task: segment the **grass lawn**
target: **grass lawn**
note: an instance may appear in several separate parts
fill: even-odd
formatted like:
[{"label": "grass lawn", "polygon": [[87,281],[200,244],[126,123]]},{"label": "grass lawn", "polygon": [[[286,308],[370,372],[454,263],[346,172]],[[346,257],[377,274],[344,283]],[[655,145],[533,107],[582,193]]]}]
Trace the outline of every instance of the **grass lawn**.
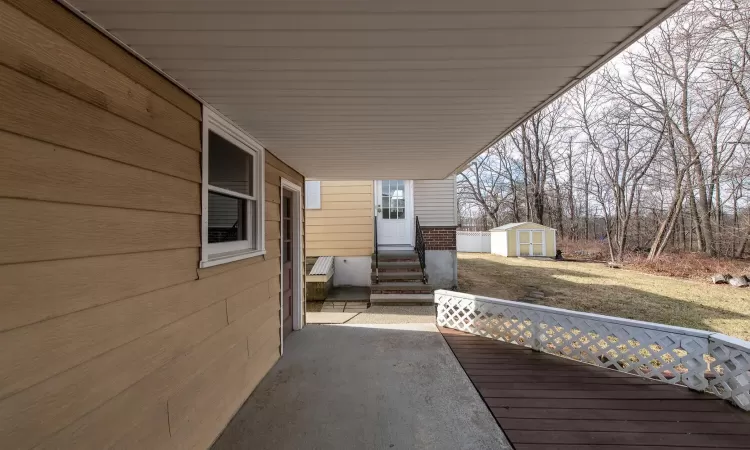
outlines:
[{"label": "grass lawn", "polygon": [[458,253],[459,290],[466,293],[516,301],[535,289],[544,292],[545,297],[535,303],[555,307],[686,327],[715,331],[750,341],[750,288],[736,288],[726,285],[715,285],[705,282],[651,275],[624,269],[611,269],[602,263],[592,262],[574,262],[509,258],[486,254]]}]

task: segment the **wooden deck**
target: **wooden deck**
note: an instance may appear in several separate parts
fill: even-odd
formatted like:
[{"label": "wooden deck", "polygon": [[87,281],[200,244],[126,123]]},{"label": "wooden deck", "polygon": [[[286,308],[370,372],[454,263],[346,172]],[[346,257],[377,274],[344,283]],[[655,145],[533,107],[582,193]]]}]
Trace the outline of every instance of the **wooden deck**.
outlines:
[{"label": "wooden deck", "polygon": [[750,450],[750,415],[711,395],[694,392],[679,386],[674,386],[534,351],[526,348],[440,327],[441,332],[460,363],[516,450],[591,449],[633,450],[742,448]]}]

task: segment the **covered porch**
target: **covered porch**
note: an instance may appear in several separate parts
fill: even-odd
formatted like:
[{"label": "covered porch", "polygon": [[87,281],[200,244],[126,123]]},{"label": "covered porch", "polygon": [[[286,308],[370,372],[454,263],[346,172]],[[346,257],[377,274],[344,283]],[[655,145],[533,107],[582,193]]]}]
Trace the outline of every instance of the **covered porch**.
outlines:
[{"label": "covered porch", "polygon": [[[461,170],[465,164],[670,15],[687,0],[467,0],[367,1],[363,0],[251,1],[217,0],[0,0],[3,48],[0,69],[3,211],[0,281],[0,443],[10,448],[149,448],[510,448],[515,435],[506,430],[467,366],[436,325],[481,335],[489,313],[464,303],[446,313],[447,300],[430,311],[428,324],[397,320],[398,313],[336,326],[307,325],[301,272],[307,250],[303,232],[305,180],[443,179]],[[747,393],[747,352],[730,350],[725,357],[722,395],[742,402]],[[747,415],[732,409],[713,443],[740,449],[745,445]],[[683,380],[693,388],[717,387],[696,377]],[[713,397],[704,403],[731,408]],[[475,339],[510,340],[500,334]],[[703,423],[719,416],[707,409]],[[694,396],[681,386],[665,387]],[[660,411],[657,403],[642,407]]]},{"label": "covered porch", "polygon": [[[246,448],[269,449],[323,448],[488,449],[667,449],[750,448],[750,415],[741,409],[747,409],[749,347],[726,341],[710,350],[700,344],[701,334],[694,331],[442,291],[436,293],[436,307],[393,308],[379,307],[377,314],[360,314],[345,325],[310,325],[287,340],[284,356],[264,378],[212,447],[217,450]],[[590,351],[597,363],[583,359],[585,334],[601,351]],[[712,353],[713,366],[692,363]],[[546,339],[537,331],[545,327],[555,331]],[[654,353],[644,359],[644,348]]]},{"label": "covered porch", "polygon": [[408,323],[394,324],[358,323],[341,325],[310,325],[291,336],[285,343],[285,355],[261,382],[224,431],[212,448],[216,450],[237,449],[455,449],[511,449],[510,445],[443,338],[433,323]]}]

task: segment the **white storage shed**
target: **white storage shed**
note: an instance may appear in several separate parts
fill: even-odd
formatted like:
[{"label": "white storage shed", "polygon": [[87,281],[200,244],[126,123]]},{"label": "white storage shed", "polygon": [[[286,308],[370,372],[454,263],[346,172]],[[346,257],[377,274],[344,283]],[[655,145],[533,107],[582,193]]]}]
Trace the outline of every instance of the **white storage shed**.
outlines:
[{"label": "white storage shed", "polygon": [[519,223],[510,223],[490,230],[491,234],[491,253],[497,255],[509,257],[527,256],[550,257],[555,257],[556,253],[556,229],[532,222],[521,222]]}]

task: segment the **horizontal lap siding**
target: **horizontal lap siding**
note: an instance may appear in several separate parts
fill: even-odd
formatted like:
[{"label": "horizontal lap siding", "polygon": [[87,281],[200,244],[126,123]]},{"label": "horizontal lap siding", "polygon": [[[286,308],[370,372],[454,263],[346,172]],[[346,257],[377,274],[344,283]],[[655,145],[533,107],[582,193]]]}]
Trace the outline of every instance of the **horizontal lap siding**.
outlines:
[{"label": "horizontal lap siding", "polygon": [[306,242],[308,249],[308,256],[369,256],[373,250],[373,181],[321,181],[321,208],[306,210]]},{"label": "horizontal lap siding", "polygon": [[[51,30],[65,36],[77,46],[86,52],[103,61],[117,71],[128,77],[153,93],[158,91],[158,95],[199,121],[201,117],[201,105],[183,91],[147,66],[139,63],[124,49],[115,45],[107,38],[92,27],[82,24],[80,19],[72,14],[64,14],[57,8],[51,8],[48,0],[4,0],[8,3],[20,9],[25,13]],[[57,62],[54,67],[58,67],[65,63]]]},{"label": "horizontal lap siding", "polygon": [[200,242],[200,104],[58,4],[45,0],[0,0],[0,175],[0,357],[0,439],[3,448],[180,448],[209,446],[279,356],[280,224],[279,186],[281,177],[303,186],[302,176],[267,152],[266,165],[266,255],[206,269],[198,269]]},{"label": "horizontal lap siding", "polygon": [[457,226],[456,197],[456,192],[455,175],[444,180],[415,180],[414,185],[414,207],[415,215],[419,217],[420,225],[425,226]]}]

